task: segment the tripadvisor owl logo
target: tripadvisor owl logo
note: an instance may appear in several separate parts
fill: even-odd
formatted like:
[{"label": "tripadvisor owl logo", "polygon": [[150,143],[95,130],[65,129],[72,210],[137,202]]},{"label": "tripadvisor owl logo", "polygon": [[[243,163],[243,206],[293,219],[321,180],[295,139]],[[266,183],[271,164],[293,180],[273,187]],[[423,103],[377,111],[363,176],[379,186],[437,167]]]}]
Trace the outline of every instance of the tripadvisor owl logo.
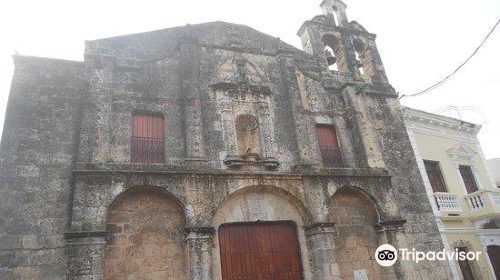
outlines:
[{"label": "tripadvisor owl logo", "polygon": [[[468,251],[470,252],[461,251],[457,248],[453,251],[448,251],[444,249],[440,251],[430,251],[426,252],[418,251],[414,248],[410,250],[405,248],[399,248],[399,256],[402,261],[412,261],[418,263],[425,260],[429,261],[444,260],[449,260],[462,261],[467,260],[471,261],[475,260],[479,260],[481,252],[476,252]],[[383,244],[378,247],[375,253],[375,258],[378,264],[385,267],[391,266],[395,264],[398,259],[398,250],[391,245],[387,244]]]},{"label": "tripadvisor owl logo", "polygon": [[382,266],[387,267],[394,265],[394,264],[397,260],[398,256],[397,255],[397,251],[392,245],[386,244],[382,244],[384,245],[379,246],[376,251],[375,254],[375,258],[378,264]]}]

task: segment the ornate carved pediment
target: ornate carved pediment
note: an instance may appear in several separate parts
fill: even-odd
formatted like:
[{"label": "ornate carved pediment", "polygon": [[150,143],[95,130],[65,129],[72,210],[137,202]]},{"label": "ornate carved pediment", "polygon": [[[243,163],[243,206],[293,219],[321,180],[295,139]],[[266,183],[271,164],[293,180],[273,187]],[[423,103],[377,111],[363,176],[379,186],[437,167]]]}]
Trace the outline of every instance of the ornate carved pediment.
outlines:
[{"label": "ornate carved pediment", "polygon": [[219,81],[225,83],[242,84],[246,84],[255,85],[262,84],[262,78],[264,75],[255,65],[242,54],[239,54],[234,57],[225,61],[219,68],[217,71]]},{"label": "ornate carved pediment", "polygon": [[251,98],[258,100],[271,94],[271,90],[268,86],[264,86],[262,80],[263,73],[252,63],[241,54],[239,54],[225,62],[218,68],[218,78],[219,82],[210,85],[211,89],[218,92],[222,92],[224,97],[228,97],[234,100],[247,100]]}]

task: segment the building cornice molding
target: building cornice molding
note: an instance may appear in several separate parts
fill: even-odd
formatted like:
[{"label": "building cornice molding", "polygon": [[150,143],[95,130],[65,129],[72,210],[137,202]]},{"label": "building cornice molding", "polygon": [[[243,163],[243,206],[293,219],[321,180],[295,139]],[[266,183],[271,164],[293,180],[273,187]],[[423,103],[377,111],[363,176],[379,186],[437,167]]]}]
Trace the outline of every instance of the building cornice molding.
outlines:
[{"label": "building cornice molding", "polygon": [[428,132],[442,134],[443,132],[450,136],[455,135],[462,137],[466,135],[471,139],[475,139],[482,126],[471,123],[452,118],[418,110],[411,108],[405,107],[403,111],[405,123],[414,125],[416,127],[420,127],[426,129]]}]

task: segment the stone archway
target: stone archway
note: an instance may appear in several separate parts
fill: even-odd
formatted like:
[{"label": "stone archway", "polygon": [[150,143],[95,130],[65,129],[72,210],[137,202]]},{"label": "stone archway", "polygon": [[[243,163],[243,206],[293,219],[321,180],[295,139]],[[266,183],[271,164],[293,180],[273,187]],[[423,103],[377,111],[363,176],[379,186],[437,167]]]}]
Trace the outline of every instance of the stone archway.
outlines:
[{"label": "stone archway", "polygon": [[113,202],[108,210],[106,228],[109,234],[105,247],[104,268],[103,275],[105,280],[131,279],[162,279],[183,280],[188,278],[186,250],[182,238],[186,222],[183,209],[176,199],[166,191],[155,187],[138,187],[124,193]]},{"label": "stone archway", "polygon": [[[240,189],[227,196],[219,206],[214,216],[212,226],[218,231],[214,236],[214,245],[212,248],[214,280],[219,280],[223,279],[222,270],[221,266],[223,262],[221,255],[221,247],[220,240],[223,227],[233,232],[243,229],[243,232],[254,232],[266,231],[266,236],[270,236],[268,240],[263,242],[269,242],[263,247],[275,248],[281,237],[274,234],[285,230],[279,227],[282,226],[294,228],[288,233],[296,232],[296,248],[299,252],[298,261],[300,263],[303,279],[308,280],[312,279],[305,233],[304,229],[305,223],[310,217],[309,213],[302,203],[295,197],[283,189],[267,186],[253,186]],[[234,239],[237,244],[240,239],[250,244],[251,238],[243,237],[239,231],[240,236]],[[285,279],[276,274],[273,279]],[[295,278],[290,277],[286,279],[302,279],[301,277]],[[252,275],[260,272],[254,271]],[[289,244],[290,247],[295,241]],[[253,258],[249,255],[249,259]],[[277,243],[274,245],[270,243]]]},{"label": "stone archway", "polygon": [[375,204],[370,197],[360,190],[353,188],[345,188],[336,192],[333,196],[330,203],[332,219],[335,224],[335,228],[336,234],[334,239],[335,245],[336,264],[338,264],[339,276],[343,279],[351,279],[354,275],[355,271],[362,274],[366,273],[369,279],[394,279],[394,274],[392,269],[384,269],[375,261],[375,252],[379,244],[379,238],[375,226],[379,221],[379,214]]}]

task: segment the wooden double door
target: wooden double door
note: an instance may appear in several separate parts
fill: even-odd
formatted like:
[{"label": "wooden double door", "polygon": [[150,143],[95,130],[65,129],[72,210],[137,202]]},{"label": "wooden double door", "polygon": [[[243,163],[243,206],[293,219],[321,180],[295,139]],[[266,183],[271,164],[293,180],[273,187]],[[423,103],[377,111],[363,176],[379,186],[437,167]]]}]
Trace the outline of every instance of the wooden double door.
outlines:
[{"label": "wooden double door", "polygon": [[222,280],[303,280],[300,252],[298,239],[296,225],[290,222],[259,222],[257,223],[243,223],[222,225],[219,229],[219,237],[221,260]]}]

